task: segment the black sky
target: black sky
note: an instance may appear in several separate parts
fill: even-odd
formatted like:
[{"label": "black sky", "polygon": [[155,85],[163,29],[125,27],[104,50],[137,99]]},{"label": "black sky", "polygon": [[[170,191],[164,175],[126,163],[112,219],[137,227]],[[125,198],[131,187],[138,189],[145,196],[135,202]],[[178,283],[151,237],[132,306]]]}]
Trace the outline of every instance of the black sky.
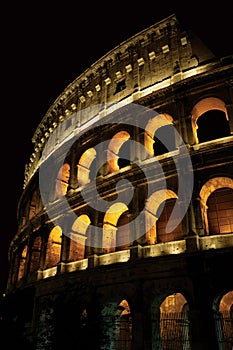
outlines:
[{"label": "black sky", "polygon": [[71,82],[92,64],[124,40],[162,19],[175,13],[179,21],[192,29],[217,56],[222,57],[233,53],[233,29],[232,6],[231,1],[223,1],[217,3],[200,1],[190,2],[156,1],[130,2],[108,2],[106,6],[101,2],[88,2],[70,1],[65,2],[37,1],[26,3],[19,2],[15,3],[9,2],[1,9],[1,63],[2,68],[1,83],[1,114],[2,130],[1,147],[2,151],[1,182],[2,195],[0,243],[0,291],[4,291],[8,269],[7,252],[10,240],[16,232],[17,228],[16,216],[17,204],[22,191],[24,166],[28,161],[32,151],[31,139],[37,126],[50,106],[65,88]]}]

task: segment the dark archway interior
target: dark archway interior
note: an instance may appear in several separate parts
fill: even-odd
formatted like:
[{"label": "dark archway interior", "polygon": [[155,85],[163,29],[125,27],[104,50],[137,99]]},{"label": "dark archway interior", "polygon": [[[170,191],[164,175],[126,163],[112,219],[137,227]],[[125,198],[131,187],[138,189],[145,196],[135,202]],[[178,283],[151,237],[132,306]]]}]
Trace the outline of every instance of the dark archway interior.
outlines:
[{"label": "dark archway interior", "polygon": [[128,141],[125,141],[121,147],[120,147],[118,155],[119,157],[118,161],[118,165],[120,169],[129,165],[130,165],[131,161],[130,163],[131,156],[130,158],[130,140],[126,140]]},{"label": "dark archway interior", "polygon": [[155,132],[154,137],[154,143],[153,147],[154,151],[154,156],[156,156],[161,155],[174,150],[176,149],[175,134],[175,130],[173,125],[169,124],[161,127]]},{"label": "dark archway interior", "polygon": [[230,134],[230,130],[229,123],[224,112],[219,110],[212,110],[206,112],[198,118],[197,123],[198,128],[197,130],[197,134],[199,142],[204,142],[220,138],[229,136]]}]

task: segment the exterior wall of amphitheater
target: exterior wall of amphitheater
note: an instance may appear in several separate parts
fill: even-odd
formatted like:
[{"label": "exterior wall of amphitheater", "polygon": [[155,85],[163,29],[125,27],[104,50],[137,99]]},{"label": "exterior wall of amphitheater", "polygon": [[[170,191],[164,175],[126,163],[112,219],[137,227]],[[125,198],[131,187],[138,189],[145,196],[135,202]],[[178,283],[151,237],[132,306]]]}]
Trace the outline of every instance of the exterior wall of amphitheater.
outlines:
[{"label": "exterior wall of amphitheater", "polygon": [[[233,282],[232,275],[233,249],[233,92],[232,57],[217,59],[194,34],[179,23],[176,16],[172,15],[119,45],[96,62],[66,88],[46,113],[32,138],[34,150],[26,167],[24,187],[18,210],[18,230],[9,249],[10,271],[6,295],[3,305],[3,317],[6,334],[17,329],[12,344],[22,344],[29,349],[56,349],[60,346],[83,349],[171,349],[171,343],[178,349],[231,349],[232,343]],[[170,233],[166,232],[166,226],[174,209],[178,219]],[[133,193],[128,191],[133,186]]]}]

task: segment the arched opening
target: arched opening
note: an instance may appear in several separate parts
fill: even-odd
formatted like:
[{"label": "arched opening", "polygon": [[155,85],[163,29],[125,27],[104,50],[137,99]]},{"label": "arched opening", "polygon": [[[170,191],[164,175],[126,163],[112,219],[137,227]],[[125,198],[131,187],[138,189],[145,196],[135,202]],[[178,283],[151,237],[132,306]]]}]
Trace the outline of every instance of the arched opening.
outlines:
[{"label": "arched opening", "polygon": [[[232,215],[232,199],[233,181],[231,178],[225,177],[217,177],[209,180],[203,185],[200,191],[200,204],[202,216],[205,227],[206,235],[211,234],[209,226],[209,220],[211,223],[211,228],[212,232],[216,232],[220,233],[219,231],[223,232],[227,227],[232,230],[232,220],[230,216]],[[214,196],[210,197],[213,192],[222,189],[222,190],[217,192]],[[223,215],[225,219],[219,218]],[[216,214],[220,211],[220,215]],[[209,196],[210,198],[209,202],[208,200]],[[225,233],[233,232],[229,231]],[[224,224],[227,223],[227,225]]]},{"label": "arched opening", "polygon": [[130,240],[129,225],[129,212],[127,211],[125,211],[119,218],[117,222],[116,244],[116,249],[117,251],[125,249],[128,249],[130,245]]},{"label": "arched opening", "polygon": [[102,320],[103,320],[102,325],[102,334],[101,338],[102,340],[101,349],[128,350],[132,350],[132,319],[129,305],[127,300],[123,299],[118,305],[116,302],[110,302],[104,306],[101,312]]},{"label": "arched opening", "polygon": [[[118,245],[119,244],[122,246],[130,243],[128,239],[130,234],[125,230],[128,225],[126,225],[126,227],[120,229],[120,236],[117,240],[118,226],[117,228],[119,218],[120,218],[123,213],[128,212],[128,208],[125,203],[119,202],[118,202],[110,206],[110,207],[106,212],[104,217],[103,228],[103,237],[102,241],[103,253],[108,253],[115,252]],[[127,218],[127,216],[123,216],[120,222],[122,226],[122,223],[126,224]]]},{"label": "arched opening", "polygon": [[177,240],[182,239],[182,231],[183,233],[182,227],[181,212],[180,214],[179,206],[176,207],[176,218],[174,222],[174,228],[171,232],[167,232],[166,230],[169,219],[174,208],[176,204],[177,199],[175,198],[170,198],[160,205],[156,214],[158,218],[157,223],[157,242],[159,243],[163,243]]},{"label": "arched opening", "polygon": [[88,148],[82,155],[79,160],[78,166],[77,177],[78,182],[79,186],[85,185],[89,183],[91,179],[92,180],[95,179],[96,171],[96,150],[93,148]]},{"label": "arched opening", "polygon": [[224,102],[220,99],[215,97],[209,97],[203,99],[197,103],[193,108],[191,112],[192,120],[192,124],[194,140],[195,144],[202,142],[208,141],[230,135],[229,120],[226,107]]},{"label": "arched opening", "polygon": [[57,175],[56,181],[55,198],[56,199],[58,199],[66,195],[68,186],[69,186],[70,170],[70,166],[68,163],[64,163],[61,167]]},{"label": "arched opening", "polygon": [[164,350],[177,349],[175,350],[191,349],[190,340],[190,329],[189,315],[188,313],[189,309],[187,301],[181,293],[175,293],[166,297],[160,306],[160,330],[161,348]]},{"label": "arched opening", "polygon": [[157,115],[148,122],[145,129],[144,140],[145,147],[149,156],[149,157],[156,156],[169,152],[176,149],[175,130],[173,123],[173,120],[171,116],[165,113],[166,114],[161,114]]},{"label": "arched opening", "polygon": [[[107,151],[107,155],[108,169],[109,173],[117,172],[120,168],[125,166],[129,164],[129,163],[126,158],[130,159],[130,143],[126,141],[130,139],[130,135],[127,131],[121,130],[123,131],[120,131],[114,135],[109,143],[109,146]],[[122,158],[119,160],[120,156]]]},{"label": "arched opening", "polygon": [[224,137],[230,136],[230,129],[229,122],[226,118],[226,116],[224,112],[220,110],[211,110],[204,113],[198,118],[197,123],[197,136],[200,143]]},{"label": "arched opening", "polygon": [[176,149],[176,145],[174,128],[173,124],[169,124],[161,127],[155,131],[154,136],[154,145],[153,143],[154,156],[158,156],[172,151]]},{"label": "arched opening", "polygon": [[45,268],[50,268],[56,266],[57,266],[60,261],[61,244],[62,240],[62,231],[60,227],[59,226],[55,226],[51,231],[48,239],[46,253]]},{"label": "arched opening", "polygon": [[18,281],[22,279],[24,277],[25,271],[26,261],[28,250],[28,246],[25,246],[21,254],[19,262],[18,280]]},{"label": "arched opening", "polygon": [[233,291],[230,291],[226,293],[214,304],[213,310],[214,310],[215,325],[219,347],[220,348],[224,350],[232,350],[233,340]]},{"label": "arched opening", "polygon": [[90,220],[89,216],[85,214],[82,214],[75,220],[72,226],[70,234],[69,233],[70,240],[69,261],[74,261],[84,259],[85,253],[85,242],[87,238],[86,234],[91,221]]},{"label": "arched opening", "polygon": [[[151,245],[156,243],[169,241],[173,236],[174,238],[173,232],[169,233],[166,232],[167,224],[171,213],[174,208],[177,199],[177,195],[173,191],[169,190],[160,190],[153,193],[148,199],[146,203],[146,238],[147,244]],[[175,227],[174,231],[180,232],[176,224],[180,222],[178,217],[179,215],[179,208],[176,204],[176,220],[177,221],[173,223]],[[172,199],[174,200],[171,202],[169,201]],[[172,205],[169,206],[170,202]]]},{"label": "arched opening", "polygon": [[128,140],[124,142],[120,148],[118,154],[118,165],[119,169],[123,168],[129,165],[130,165],[131,161],[130,162],[131,157],[130,152],[130,141]]},{"label": "arched opening", "polygon": [[117,330],[116,328],[116,341],[117,345],[116,349],[119,350],[129,350],[131,349],[132,335],[132,319],[130,309],[128,302],[124,299],[120,303],[117,308],[117,315],[119,311]]},{"label": "arched opening", "polygon": [[37,272],[40,267],[40,258],[41,254],[42,240],[40,236],[38,236],[34,239],[31,250],[30,264],[29,271],[30,273]]},{"label": "arched opening", "polygon": [[233,189],[223,187],[225,188],[220,188],[211,193],[207,201],[207,214],[209,230],[209,234],[224,234],[233,232]]}]

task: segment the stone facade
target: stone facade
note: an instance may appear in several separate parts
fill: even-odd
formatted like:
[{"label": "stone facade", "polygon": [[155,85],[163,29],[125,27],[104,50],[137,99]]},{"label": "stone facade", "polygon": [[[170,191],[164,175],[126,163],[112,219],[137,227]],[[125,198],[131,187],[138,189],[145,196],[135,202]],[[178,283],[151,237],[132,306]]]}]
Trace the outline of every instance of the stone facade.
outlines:
[{"label": "stone facade", "polygon": [[25,169],[24,189],[18,208],[18,229],[9,249],[10,269],[6,295],[1,305],[2,325],[8,343],[21,349],[57,349],[61,348],[131,350],[184,349],[207,350],[232,348],[233,280],[231,270],[233,259],[233,67],[232,57],[217,59],[198,38],[172,15],[130,38],[108,53],[72,82],[56,100],[43,118],[33,137],[34,151]]}]

